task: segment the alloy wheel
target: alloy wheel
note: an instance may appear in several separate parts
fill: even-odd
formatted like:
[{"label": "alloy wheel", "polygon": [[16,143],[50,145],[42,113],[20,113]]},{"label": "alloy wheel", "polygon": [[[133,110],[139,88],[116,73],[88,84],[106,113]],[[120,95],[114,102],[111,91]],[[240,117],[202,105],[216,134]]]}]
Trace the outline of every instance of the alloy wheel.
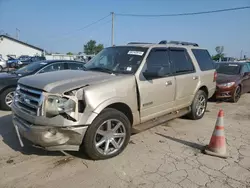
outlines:
[{"label": "alloy wheel", "polygon": [[7,106],[11,107],[11,105],[14,99],[14,91],[13,91],[9,93],[8,93],[5,98],[5,102]]},{"label": "alloy wheel", "polygon": [[233,101],[237,102],[240,98],[241,94],[241,90],[239,86],[238,86],[235,91],[235,97],[234,95],[235,100]]},{"label": "alloy wheel", "polygon": [[121,121],[114,119],[111,119],[107,120],[100,125],[96,132],[94,140],[95,142],[95,147],[98,152],[104,155],[111,155],[115,153],[120,150],[120,149],[123,145],[124,142],[126,138],[126,130],[124,125]]},{"label": "alloy wheel", "polygon": [[196,107],[196,115],[199,116],[203,116],[201,115],[205,112],[206,106],[206,99],[204,95],[200,95],[198,99],[198,101]]}]

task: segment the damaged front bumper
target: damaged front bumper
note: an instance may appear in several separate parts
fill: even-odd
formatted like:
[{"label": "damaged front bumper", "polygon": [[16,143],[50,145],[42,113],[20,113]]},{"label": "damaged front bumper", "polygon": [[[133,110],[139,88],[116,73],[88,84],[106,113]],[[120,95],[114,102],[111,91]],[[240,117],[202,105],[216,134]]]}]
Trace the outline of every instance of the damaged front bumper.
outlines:
[{"label": "damaged front bumper", "polygon": [[47,150],[56,151],[65,150],[78,151],[82,142],[84,136],[87,129],[87,126],[67,127],[61,127],[45,126],[33,125],[25,120],[19,117],[14,114],[13,117],[13,123],[17,133],[21,146],[23,146],[23,142],[22,137],[23,137],[32,142],[36,146],[43,148]]},{"label": "damaged front bumper", "polygon": [[[31,88],[27,86],[19,85],[16,91],[14,101],[12,104],[13,122],[18,137],[22,147],[23,145],[22,138],[25,138],[34,144],[47,150],[72,150],[77,151],[81,145],[85,134],[88,127],[97,116],[98,114],[94,112],[92,108],[86,108],[82,100],[83,98],[83,91],[81,90],[70,95],[60,95],[47,93],[37,89]],[[81,102],[77,101],[80,99]]]}]

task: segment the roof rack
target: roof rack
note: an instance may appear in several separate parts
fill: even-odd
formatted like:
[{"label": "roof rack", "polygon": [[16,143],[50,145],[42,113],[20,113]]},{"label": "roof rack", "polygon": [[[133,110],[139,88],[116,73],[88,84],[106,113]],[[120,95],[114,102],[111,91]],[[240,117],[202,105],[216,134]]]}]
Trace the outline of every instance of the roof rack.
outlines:
[{"label": "roof rack", "polygon": [[167,42],[166,40],[163,40],[158,43],[160,44],[171,44],[182,45],[189,46],[187,45],[196,46],[198,47],[199,45],[196,43],[187,42],[179,41],[171,41]]},{"label": "roof rack", "polygon": [[152,44],[154,43],[141,42],[130,42],[127,44]]}]

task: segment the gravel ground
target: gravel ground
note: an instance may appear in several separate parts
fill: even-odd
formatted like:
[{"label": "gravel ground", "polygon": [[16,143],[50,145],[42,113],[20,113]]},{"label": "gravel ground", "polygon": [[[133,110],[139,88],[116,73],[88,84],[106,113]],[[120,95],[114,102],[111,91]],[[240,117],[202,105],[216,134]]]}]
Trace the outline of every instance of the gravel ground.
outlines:
[{"label": "gravel ground", "polygon": [[[70,187],[75,188],[81,187],[112,188],[134,187],[153,188],[167,187],[172,188],[188,187],[193,188],[200,187],[223,188],[240,187],[250,188],[250,94],[245,94],[237,104],[227,103],[209,103],[207,111],[203,119],[197,121],[193,121],[184,119],[176,119],[165,124],[151,129],[133,136],[128,146],[122,154],[109,160],[101,161],[92,161],[87,159],[83,154],[75,152],[66,153],[54,152],[48,152],[29,146],[21,148],[19,144],[13,127],[11,121],[11,117],[10,113],[0,111],[0,188],[39,188],[41,187],[66,188]],[[219,109],[223,109],[225,113],[225,128],[229,158],[223,159],[202,154],[200,150],[209,143],[210,138],[212,134]]]}]

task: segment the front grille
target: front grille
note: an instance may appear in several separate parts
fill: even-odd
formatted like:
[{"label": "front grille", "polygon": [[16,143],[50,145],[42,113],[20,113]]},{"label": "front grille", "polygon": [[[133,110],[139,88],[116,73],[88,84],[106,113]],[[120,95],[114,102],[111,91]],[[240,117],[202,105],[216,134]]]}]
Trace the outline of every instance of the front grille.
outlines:
[{"label": "front grille", "polygon": [[33,115],[39,115],[40,113],[42,102],[42,91],[40,90],[29,87],[30,86],[19,85],[16,91],[15,98],[15,105],[16,105],[21,109],[24,111]]}]

